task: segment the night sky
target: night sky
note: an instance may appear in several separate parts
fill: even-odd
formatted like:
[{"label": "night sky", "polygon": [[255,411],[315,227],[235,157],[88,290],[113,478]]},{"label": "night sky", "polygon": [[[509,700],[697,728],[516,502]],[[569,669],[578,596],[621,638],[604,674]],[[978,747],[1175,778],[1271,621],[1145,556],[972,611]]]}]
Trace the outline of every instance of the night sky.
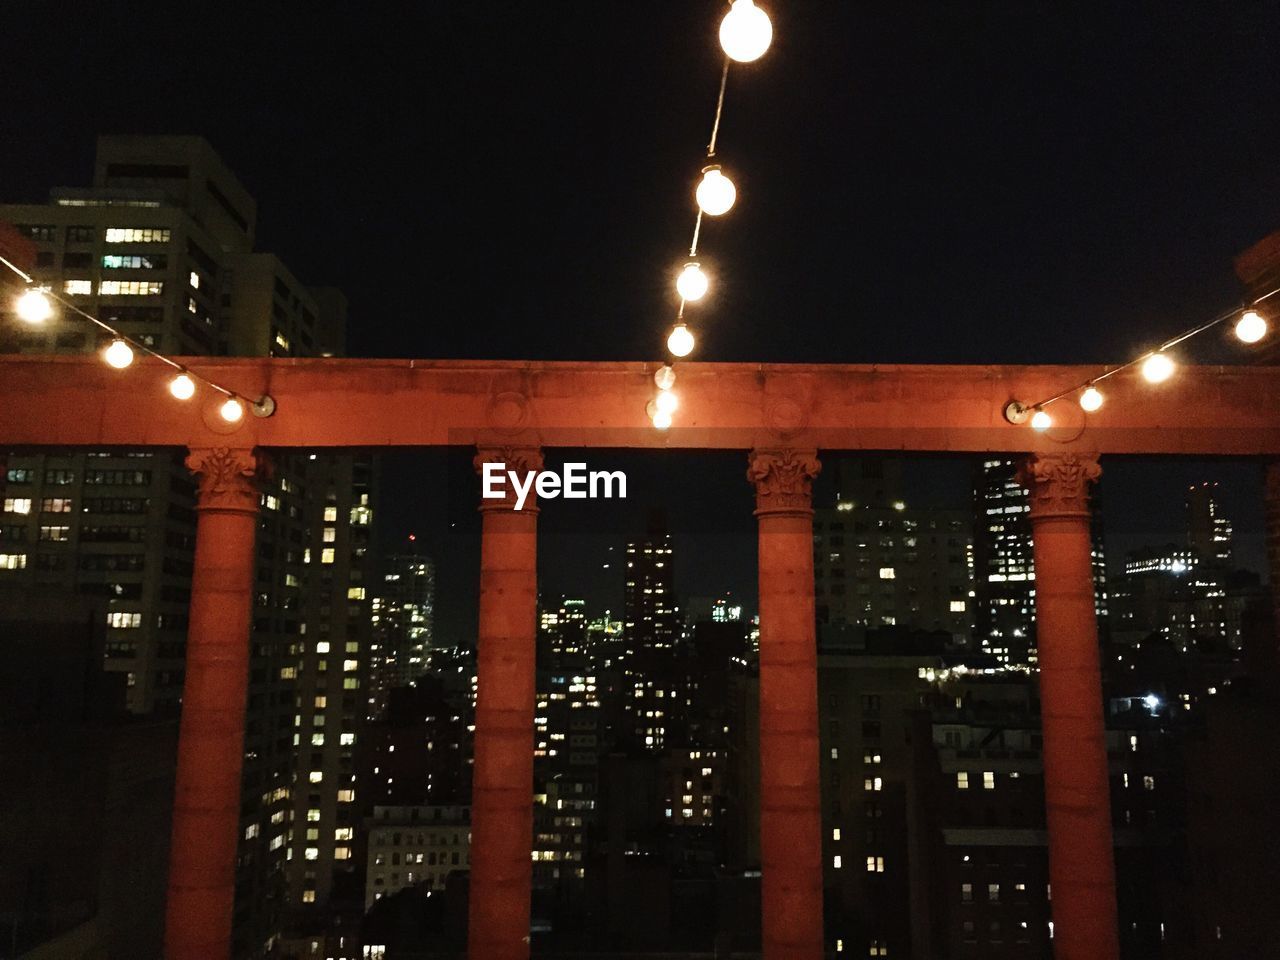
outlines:
[{"label": "night sky", "polygon": [[[704,231],[704,259],[718,286],[696,315],[700,360],[875,362],[1097,362],[1117,360],[1239,302],[1232,257],[1280,225],[1280,7],[1273,3],[1129,4],[822,4],[773,0],[775,43],[763,60],[731,71],[719,156],[739,184],[739,206]],[[341,287],[350,297],[352,355],[545,359],[658,359],[674,308],[671,280],[693,226],[692,192],[710,125],[720,66],[717,2],[446,3],[422,1],[278,15],[276,4],[216,4],[202,13],[170,4],[32,4],[7,12],[0,42],[6,100],[0,118],[0,197],[41,201],[51,186],[87,184],[99,132],[197,133],[209,138],[259,201],[259,246],[277,252],[305,282]],[[598,524],[548,508],[562,532],[547,543],[559,560],[543,575],[547,590],[620,595],[604,541],[643,528],[651,504],[666,505],[671,526],[690,543],[682,593],[752,589],[750,497],[741,456],[619,455],[609,463],[633,470],[636,499]],[[474,501],[464,456],[397,455],[387,480],[389,543],[413,527],[442,564],[445,620],[465,632],[474,600]],[[1107,523],[1118,539],[1173,539],[1181,520],[1181,490],[1190,479],[1223,479],[1228,510],[1247,533],[1260,526],[1254,470],[1233,464],[1134,465],[1108,469]],[[954,465],[940,464],[925,484],[939,499],[964,498]]]}]

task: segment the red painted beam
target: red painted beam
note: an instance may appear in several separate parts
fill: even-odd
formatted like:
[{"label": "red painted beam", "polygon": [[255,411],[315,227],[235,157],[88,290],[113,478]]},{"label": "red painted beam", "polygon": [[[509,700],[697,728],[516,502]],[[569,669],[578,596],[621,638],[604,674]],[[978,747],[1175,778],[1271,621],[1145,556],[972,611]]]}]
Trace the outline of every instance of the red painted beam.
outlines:
[{"label": "red painted beam", "polygon": [[1087,418],[1069,398],[1051,408],[1060,425],[1043,434],[1004,422],[1001,411],[1008,399],[1038,400],[1098,374],[1098,366],[910,366],[678,364],[676,427],[664,433],[650,427],[644,409],[653,392],[653,364],[373,360],[189,359],[189,366],[252,398],[268,391],[278,403],[276,416],[228,427],[217,418],[217,398],[207,390],[187,404],[172,399],[165,387],[173,371],[153,361],[140,361],[125,372],[112,370],[93,357],[0,357],[0,446],[208,446],[216,443],[272,447],[487,445],[724,449],[785,446],[813,448],[975,452],[1091,451],[1107,454],[1280,455],[1280,367],[1184,367],[1166,384],[1151,386],[1131,371],[1107,380],[1105,407]]}]

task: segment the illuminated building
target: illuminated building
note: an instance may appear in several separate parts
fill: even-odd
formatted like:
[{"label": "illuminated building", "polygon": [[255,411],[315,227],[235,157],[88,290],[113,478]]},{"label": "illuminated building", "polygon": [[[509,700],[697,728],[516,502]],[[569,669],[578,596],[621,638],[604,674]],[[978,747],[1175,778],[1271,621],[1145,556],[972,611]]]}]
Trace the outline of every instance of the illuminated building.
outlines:
[{"label": "illuminated building", "polygon": [[470,809],[465,806],[384,806],[378,805],[367,822],[368,840],[365,898],[366,908],[382,897],[389,896],[409,887],[424,887],[431,892],[443,890],[450,873],[469,871],[470,862]]},{"label": "illuminated building", "polygon": [[386,711],[388,690],[411,683],[426,671],[433,639],[435,572],[433,561],[424,557],[408,555],[392,555],[385,559],[383,573],[374,590],[372,602],[373,634],[369,670],[368,714],[370,719],[380,719]]}]

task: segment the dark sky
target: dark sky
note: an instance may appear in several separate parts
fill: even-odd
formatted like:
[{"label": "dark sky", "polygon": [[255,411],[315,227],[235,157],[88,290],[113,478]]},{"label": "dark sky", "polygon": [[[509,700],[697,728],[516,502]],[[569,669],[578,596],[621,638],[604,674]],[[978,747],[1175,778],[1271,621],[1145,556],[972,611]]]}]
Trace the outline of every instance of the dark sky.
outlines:
[{"label": "dark sky", "polygon": [[[701,360],[872,362],[1056,362],[1116,360],[1238,301],[1231,258],[1280,224],[1280,7],[1274,3],[823,3],[774,0],[775,45],[760,62],[731,71],[719,157],[739,183],[739,206],[704,232],[704,252],[718,287],[697,313]],[[720,64],[717,2],[422,2],[281,8],[275,4],[30,4],[6,12],[0,43],[5,102],[0,114],[0,195],[7,200],[41,200],[51,185],[86,183],[98,132],[203,133],[260,200],[260,246],[278,252],[304,281],[342,287],[351,299],[351,353],[366,356],[658,359],[674,306],[669,285],[693,223],[691,194],[710,124]],[[646,501],[669,479],[696,517],[750,505],[747,489],[724,495],[720,477],[741,479],[741,459],[672,457],[634,469],[654,471]],[[1159,484],[1180,489],[1183,470],[1139,465],[1108,494],[1112,530],[1161,533],[1177,526],[1182,501],[1156,506]],[[428,523],[406,505],[434,460],[394,477],[396,527]],[[712,592],[719,565],[699,560],[689,592]],[[640,501],[615,528],[644,523]],[[750,569],[729,562],[724,579],[737,584]]]}]

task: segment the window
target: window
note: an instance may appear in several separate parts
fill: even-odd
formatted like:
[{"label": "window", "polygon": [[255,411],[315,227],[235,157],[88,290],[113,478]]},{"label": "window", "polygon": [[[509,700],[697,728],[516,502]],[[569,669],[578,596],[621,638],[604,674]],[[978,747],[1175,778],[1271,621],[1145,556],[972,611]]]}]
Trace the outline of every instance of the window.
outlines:
[{"label": "window", "polygon": [[306,847],[304,854],[304,858],[309,861],[317,860],[319,856],[318,848],[314,847]]},{"label": "window", "polygon": [[960,771],[956,773],[956,785],[958,790],[965,790],[969,789],[969,776],[967,771]]},{"label": "window", "polygon": [[888,947],[883,940],[876,940],[870,941],[868,957],[889,957],[889,952]]},{"label": "window", "polygon": [[835,855],[833,858],[833,869],[842,869],[842,857],[839,855]]},{"label": "window", "polygon": [[950,603],[950,612],[957,613],[961,613],[966,611],[966,601],[962,600],[952,600]]},{"label": "window", "polygon": [[199,289],[201,284],[199,274],[192,270],[189,274],[189,284],[194,289]]},{"label": "window", "polygon": [[1146,791],[1153,791],[1155,788],[1155,781],[1153,776],[1148,775],[1144,775],[1143,780],[1143,786]]},{"label": "window", "polygon": [[3,503],[3,509],[5,513],[28,514],[31,512],[32,502],[31,498],[6,498]]},{"label": "window", "polygon": [[39,540],[46,542],[65,542],[69,540],[70,527],[62,525],[42,525],[39,529]]},{"label": "window", "polygon": [[973,887],[972,883],[961,883],[961,901],[964,903],[973,903]]},{"label": "window", "polygon": [[337,510],[336,506],[327,506],[324,511],[324,522],[336,522],[337,518]]},{"label": "window", "polygon": [[72,503],[71,499],[65,498],[43,498],[41,505],[41,511],[47,513],[70,513],[72,510]]},{"label": "window", "polygon": [[989,883],[987,887],[988,902],[997,903],[1000,901],[1000,883]]},{"label": "window", "polygon": [[897,578],[896,577],[895,567],[881,567],[879,570],[879,578],[883,580],[889,580]]},{"label": "window", "polygon": [[350,847],[344,846],[335,847],[334,854],[335,860],[346,860],[351,859],[351,851]]},{"label": "window", "polygon": [[884,858],[881,856],[866,856],[866,868],[868,873],[884,873]]},{"label": "window", "polygon": [[838,827],[832,829],[832,841],[841,841],[841,829]]},{"label": "window", "polygon": [[101,280],[99,284],[99,294],[106,296],[157,295],[162,294],[164,285],[162,281],[135,281]]},{"label": "window", "polygon": [[27,565],[27,554],[8,554],[0,553],[0,570],[8,570],[25,569]]},{"label": "window", "polygon": [[995,773],[992,771],[983,771],[983,790],[994,790],[996,785],[995,780]]},{"label": "window", "polygon": [[335,561],[335,550],[332,548],[326,548],[322,550],[321,557],[321,564],[333,564]]},{"label": "window", "polygon": [[336,528],[330,527],[324,528],[322,538],[324,543],[332,543],[336,541]]},{"label": "window", "polygon": [[105,236],[106,243],[168,243],[172,237],[170,229],[152,228],[107,228]]},{"label": "window", "polygon": [[78,296],[87,296],[92,294],[92,281],[87,279],[69,279],[64,281],[64,292],[69,295]]},{"label": "window", "polygon": [[334,839],[338,841],[349,841],[353,840],[353,828],[349,827],[340,827],[335,829]]},{"label": "window", "polygon": [[323,779],[323,772],[314,770],[309,772],[309,783],[320,783]]},{"label": "window", "polygon": [[142,627],[142,614],[139,612],[109,611],[107,615],[107,623],[108,627],[118,629],[129,629]]},{"label": "window", "polygon": [[864,790],[867,791],[877,792],[881,791],[883,782],[881,777],[869,777],[864,779]]},{"label": "window", "polygon": [[354,802],[355,798],[355,791],[352,789],[344,789],[337,792],[337,801],[341,803],[347,803]]},{"label": "window", "polygon": [[106,269],[165,269],[167,265],[167,258],[162,255],[107,255],[102,258],[102,267]]}]

